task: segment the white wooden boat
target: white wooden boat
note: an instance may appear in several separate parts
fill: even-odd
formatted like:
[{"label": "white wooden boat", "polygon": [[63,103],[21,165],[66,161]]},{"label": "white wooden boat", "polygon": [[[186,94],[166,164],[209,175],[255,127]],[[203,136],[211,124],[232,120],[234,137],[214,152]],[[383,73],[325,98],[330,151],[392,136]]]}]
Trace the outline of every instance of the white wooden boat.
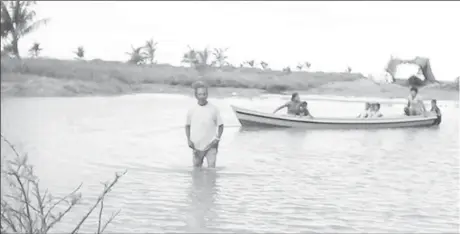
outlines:
[{"label": "white wooden boat", "polygon": [[251,127],[273,127],[296,128],[325,129],[355,129],[390,128],[428,127],[439,124],[436,115],[431,114],[427,116],[401,116],[393,117],[371,118],[313,118],[267,113],[241,108],[231,105],[232,108],[242,126]]}]

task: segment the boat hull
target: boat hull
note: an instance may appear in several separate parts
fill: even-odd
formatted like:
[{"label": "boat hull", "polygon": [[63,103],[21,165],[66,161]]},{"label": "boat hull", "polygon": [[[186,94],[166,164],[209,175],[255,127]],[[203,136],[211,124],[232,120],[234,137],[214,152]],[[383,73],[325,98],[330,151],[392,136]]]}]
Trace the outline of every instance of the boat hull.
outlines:
[{"label": "boat hull", "polygon": [[367,119],[353,118],[317,118],[311,119],[309,118],[283,115],[278,115],[254,111],[234,106],[232,108],[242,126],[247,127],[279,128],[297,128],[320,129],[370,129],[393,128],[403,128],[428,127],[436,125],[437,116],[431,116],[425,117],[423,116],[409,116],[393,118],[371,118]]}]

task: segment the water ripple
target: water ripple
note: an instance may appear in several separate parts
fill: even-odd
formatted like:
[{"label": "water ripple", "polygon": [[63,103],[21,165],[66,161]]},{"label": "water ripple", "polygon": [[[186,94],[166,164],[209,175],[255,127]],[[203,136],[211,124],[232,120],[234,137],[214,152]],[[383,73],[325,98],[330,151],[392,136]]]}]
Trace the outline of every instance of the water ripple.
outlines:
[{"label": "water ripple", "polygon": [[[183,128],[184,118],[190,99],[181,96],[167,97],[143,95],[105,98],[80,98],[13,99],[2,102],[2,132],[23,150],[28,152],[44,187],[48,187],[56,195],[63,195],[83,181],[83,202],[54,231],[68,231],[97,197],[102,188],[100,182],[113,178],[115,172],[129,170],[109,195],[105,203],[107,214],[122,209],[120,215],[109,228],[108,232],[150,233],[155,232],[218,232],[225,233],[246,232],[257,233],[280,232],[396,233],[429,232],[458,233],[459,203],[458,120],[458,105],[445,104],[443,108],[443,123],[439,128],[425,129],[336,131],[274,130],[246,130],[227,127],[220,147],[217,170],[192,170],[191,166],[191,152],[186,146]],[[269,110],[283,101],[278,98],[251,101],[232,98],[225,100],[213,100],[221,109],[225,125],[238,124],[228,104],[246,105],[262,110]],[[324,116],[334,113],[353,116],[360,111],[360,103],[330,103],[312,100],[310,105],[315,115]],[[94,214],[83,227],[81,232],[94,232],[98,219]],[[383,106],[385,113],[398,113],[401,107],[396,104]]]}]

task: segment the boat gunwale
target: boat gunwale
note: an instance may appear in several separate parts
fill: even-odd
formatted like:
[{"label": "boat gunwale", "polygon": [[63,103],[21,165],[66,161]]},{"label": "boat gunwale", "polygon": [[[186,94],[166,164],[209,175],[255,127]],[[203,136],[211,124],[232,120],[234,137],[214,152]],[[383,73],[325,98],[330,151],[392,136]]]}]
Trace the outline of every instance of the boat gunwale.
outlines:
[{"label": "boat gunwale", "polygon": [[301,123],[322,124],[386,124],[409,123],[427,121],[429,120],[434,121],[438,118],[435,115],[426,117],[422,116],[412,116],[392,118],[385,117],[377,119],[369,118],[315,118],[311,119],[307,118],[302,118],[294,116],[282,115],[278,115],[251,110],[231,105],[232,109],[236,114],[247,115],[262,118]]}]

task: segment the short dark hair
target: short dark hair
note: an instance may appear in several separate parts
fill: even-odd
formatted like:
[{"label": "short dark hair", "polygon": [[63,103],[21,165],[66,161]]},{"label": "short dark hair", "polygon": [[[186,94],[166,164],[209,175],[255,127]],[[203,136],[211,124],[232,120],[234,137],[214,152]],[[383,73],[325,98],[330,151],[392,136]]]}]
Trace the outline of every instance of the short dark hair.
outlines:
[{"label": "short dark hair", "polygon": [[296,96],[300,96],[299,95],[297,92],[293,92],[295,93],[292,93],[291,97],[291,101],[293,101]]},{"label": "short dark hair", "polygon": [[436,103],[437,103],[437,100],[436,99],[432,99],[431,102]]},{"label": "short dark hair", "polygon": [[414,87],[412,87],[411,86],[410,91],[416,91],[414,92],[418,93],[418,88]]},{"label": "short dark hair", "polygon": [[206,88],[204,89],[208,90],[208,86],[205,82],[201,81],[197,81],[192,84],[192,88],[193,88],[195,92],[200,88]]}]

